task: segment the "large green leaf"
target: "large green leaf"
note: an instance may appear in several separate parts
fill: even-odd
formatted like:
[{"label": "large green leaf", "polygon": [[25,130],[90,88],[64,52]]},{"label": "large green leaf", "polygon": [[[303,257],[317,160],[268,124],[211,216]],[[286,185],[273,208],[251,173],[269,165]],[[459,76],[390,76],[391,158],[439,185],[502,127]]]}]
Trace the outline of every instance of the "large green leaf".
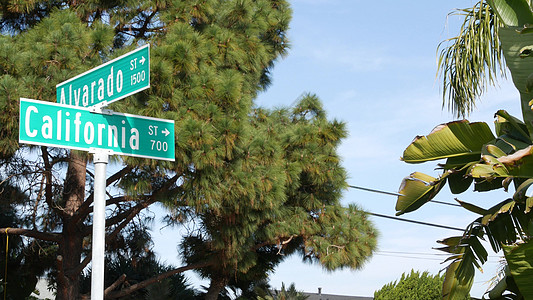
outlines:
[{"label": "large green leaf", "polygon": [[533,23],[533,15],[530,8],[527,0],[488,0],[487,2],[500,18],[503,23],[508,26],[522,26]]},{"label": "large green leaf", "polygon": [[442,295],[443,293],[443,300],[452,300],[465,299],[468,295],[472,286],[473,282],[474,274],[473,268],[471,268],[471,272],[469,272],[468,276],[457,276],[458,270],[465,261],[463,260],[459,260],[453,262],[447,267],[444,281]]},{"label": "large green leaf", "polygon": [[439,165],[450,172],[448,176],[448,184],[450,191],[454,194],[459,194],[465,192],[471,185],[474,179],[473,177],[466,175],[469,171],[470,167],[480,160],[480,154],[475,154],[471,155],[467,155],[459,157],[454,157],[448,158],[445,165]]},{"label": "large green leaf", "polygon": [[470,175],[475,178],[484,178],[491,179],[499,177],[529,178],[533,178],[533,144],[524,149],[519,150],[512,154],[496,158],[490,155],[482,155],[482,162],[473,166],[470,171]]},{"label": "large green leaf", "polygon": [[[500,28],[499,32],[499,36],[504,54],[506,63],[511,73],[514,85],[520,93],[522,113],[524,120],[529,132],[530,139],[532,139],[533,133],[533,113],[530,102],[533,98],[533,33],[519,33],[521,28],[515,27],[509,28]],[[530,14],[531,12],[528,8]]]},{"label": "large green leaf", "polygon": [[533,299],[533,286],[532,282],[533,274],[533,242],[527,242],[522,244],[511,246],[503,246],[504,254],[510,270],[510,272],[514,279],[524,299]]},{"label": "large green leaf", "polygon": [[505,168],[507,167],[496,158],[490,155],[482,155],[482,162],[475,165],[471,168],[470,172],[470,176],[477,178],[487,178],[490,180],[497,177],[505,177],[509,176],[509,171]]},{"label": "large green leaf", "polygon": [[[525,198],[527,198],[525,196],[528,188],[533,184],[533,178],[529,178],[519,185],[518,188],[517,187],[514,196],[513,194],[513,199],[516,201],[520,201]],[[530,206],[526,207],[526,213],[529,211],[530,207],[528,207]]]},{"label": "large green leaf", "polygon": [[507,213],[511,211],[512,211],[516,204],[512,199],[507,199],[495,205],[486,211],[486,212],[482,219],[481,223],[484,225],[488,225],[488,223],[495,220],[500,214]]},{"label": "large green leaf", "polygon": [[481,178],[476,178],[474,181],[474,191],[479,192],[485,192],[500,189],[503,187],[503,178],[494,178],[490,180],[489,179]]},{"label": "large green leaf", "polygon": [[461,120],[439,125],[428,136],[418,136],[406,149],[403,154],[402,160],[409,163],[418,163],[446,158],[477,154],[481,152],[483,145],[489,142],[495,138],[487,124],[482,122],[471,123],[466,120]]},{"label": "large green leaf", "polygon": [[505,110],[498,110],[495,115],[496,119],[495,123],[496,135],[501,136],[507,135],[515,139],[517,139],[527,144],[531,144],[531,140],[529,136],[526,124],[522,121],[515,117],[511,115]]},{"label": "large green leaf", "polygon": [[511,176],[515,177],[528,178],[533,178],[533,145],[518,151],[511,155],[506,156],[498,158],[498,161],[505,166]]},{"label": "large green leaf", "polygon": [[[527,143],[526,143],[518,139],[516,139],[510,135],[505,134],[505,135],[498,136],[495,140],[491,141],[490,144],[497,147],[503,152],[507,155],[511,154],[519,150],[526,148],[531,144]],[[491,152],[490,154],[496,157],[500,157]],[[485,148],[483,152],[485,152],[486,149]]]},{"label": "large green leaf", "polygon": [[399,193],[402,195],[398,197],[396,205],[396,215],[399,215],[416,210],[424,204],[433,199],[443,186],[446,180],[445,175],[439,179],[433,177],[419,172],[415,172],[403,179]]},{"label": "large green leaf", "polygon": [[488,213],[488,210],[482,208],[472,204],[458,200],[458,199],[455,200],[463,207],[469,211],[470,211],[477,214],[484,215]]}]

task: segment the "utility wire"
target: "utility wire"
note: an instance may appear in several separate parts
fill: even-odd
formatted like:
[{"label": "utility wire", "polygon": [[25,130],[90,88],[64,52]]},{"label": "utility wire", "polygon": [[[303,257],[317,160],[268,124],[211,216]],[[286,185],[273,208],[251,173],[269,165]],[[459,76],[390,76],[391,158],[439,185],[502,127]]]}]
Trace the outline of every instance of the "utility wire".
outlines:
[{"label": "utility wire", "polygon": [[[463,232],[464,229],[442,225],[412,220],[389,216],[370,212],[366,212],[370,215],[385,218],[412,223],[440,228],[447,229],[455,230]],[[351,185],[347,185],[351,188],[372,192],[395,196],[404,196],[398,193],[389,192],[373,189],[362,187]],[[431,202],[447,205],[453,206],[457,206],[461,207],[461,205],[444,202],[439,201],[431,200]]]},{"label": "utility wire", "polygon": [[377,193],[378,193],[395,196],[404,196],[401,194],[397,193],[389,192],[378,190],[362,187],[350,185],[348,185],[348,187],[361,190]]},{"label": "utility wire", "polygon": [[441,201],[434,200],[430,200],[430,202],[451,206],[458,207],[462,207],[461,205],[454,203],[445,202]]},{"label": "utility wire", "polygon": [[[377,193],[389,195],[394,196],[404,196],[404,195],[397,193],[384,191],[373,189],[357,186],[352,185],[348,185],[348,187],[361,190]],[[458,204],[440,201],[434,200],[430,200],[430,202],[457,207],[462,207],[462,206]]]},{"label": "utility wire", "polygon": [[431,253],[415,252],[397,251],[391,251],[381,250],[377,250],[377,253],[392,254],[411,255],[433,256],[449,256],[449,254],[445,253]]},{"label": "utility wire", "polygon": [[369,212],[366,213],[373,216],[374,216],[391,219],[395,220],[400,221],[408,222],[417,224],[422,225],[430,226],[440,228],[454,230],[464,232],[464,229],[442,225],[435,224],[424,222],[406,219],[390,216],[375,213]]},{"label": "utility wire", "polygon": [[419,257],[414,256],[398,255],[388,254],[380,253],[376,253],[376,255],[384,256],[401,258],[414,259],[424,260],[441,261],[442,263],[442,259],[437,258]]}]

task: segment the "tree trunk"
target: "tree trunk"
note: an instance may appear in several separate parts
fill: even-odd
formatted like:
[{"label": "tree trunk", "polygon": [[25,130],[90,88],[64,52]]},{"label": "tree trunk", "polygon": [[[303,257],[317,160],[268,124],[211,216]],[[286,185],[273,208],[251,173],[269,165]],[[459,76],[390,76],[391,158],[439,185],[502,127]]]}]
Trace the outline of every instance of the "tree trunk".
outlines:
[{"label": "tree trunk", "polygon": [[79,299],[80,276],[80,272],[75,270],[80,265],[83,246],[83,226],[81,221],[74,223],[71,220],[73,215],[81,205],[85,199],[86,165],[88,160],[77,151],[71,151],[64,187],[63,195],[64,213],[62,216],[63,225],[62,234],[62,239],[59,245],[59,254],[57,262],[58,266],[57,300],[68,300]]},{"label": "tree trunk", "polygon": [[224,277],[220,276],[213,275],[211,279],[210,286],[205,296],[205,300],[214,300],[218,299],[219,294],[226,285],[227,280]]}]

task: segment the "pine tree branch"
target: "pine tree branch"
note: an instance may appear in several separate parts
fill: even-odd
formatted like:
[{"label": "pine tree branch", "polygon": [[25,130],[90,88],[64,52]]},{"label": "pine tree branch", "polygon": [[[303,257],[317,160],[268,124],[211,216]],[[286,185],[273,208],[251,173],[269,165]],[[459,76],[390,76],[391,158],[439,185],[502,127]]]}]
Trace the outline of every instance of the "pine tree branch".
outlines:
[{"label": "pine tree branch", "polygon": [[45,184],[45,200],[48,206],[57,214],[62,218],[69,217],[65,211],[53,202],[52,181],[52,164],[50,163],[49,156],[48,148],[45,146],[41,146],[41,150],[43,162],[45,167],[44,176],[46,181]]},{"label": "pine tree branch", "polygon": [[[94,200],[94,193],[91,193],[87,199],[82,204],[74,215],[72,219],[73,222],[76,223],[86,218],[92,211],[91,205]],[[107,186],[123,177],[125,174],[130,172],[134,168],[131,166],[127,166],[122,169],[111,176],[106,180],[106,186]]]},{"label": "pine tree branch", "polygon": [[63,257],[60,255],[59,254],[56,258],[57,266],[57,270],[58,274],[57,275],[57,279],[59,282],[59,283],[64,285],[68,284],[65,278],[66,278],[66,276],[64,270],[63,261]]},{"label": "pine tree branch", "polygon": [[127,277],[126,274],[122,274],[116,281],[104,290],[104,295],[108,294],[114,290],[121,284],[125,281],[126,277]]},{"label": "pine tree branch", "polygon": [[109,291],[108,293],[104,293],[104,297],[107,299],[114,299],[126,296],[133,292],[146,287],[154,283],[169,277],[173,275],[181,273],[190,270],[206,267],[213,264],[212,262],[204,262],[186,266],[171,270],[143,281],[116,292]]},{"label": "pine tree branch", "polygon": [[130,221],[145,208],[149,206],[151,203],[141,202],[131,208],[120,213],[114,216],[107,219],[106,218],[105,227],[107,228],[111,226],[115,225],[123,221],[124,220],[128,220]]},{"label": "pine tree branch", "polygon": [[81,273],[86,266],[91,262],[92,258],[92,254],[90,251],[87,256],[84,259],[76,268],[72,268],[71,270],[67,271],[67,275],[71,276],[77,274]]},{"label": "pine tree branch", "polygon": [[[129,210],[127,214],[121,214],[121,218],[124,220],[106,237],[106,242],[108,238],[112,239],[117,236],[119,232],[129,224],[133,218],[139,214],[142,210],[155,202],[155,199],[151,199],[151,200],[144,202],[138,204]],[[106,227],[111,225],[106,220]],[[113,220],[113,224],[114,222],[116,225],[118,220]]]},{"label": "pine tree branch", "polygon": [[[148,200],[144,202],[140,203],[133,207],[124,214],[120,214],[123,219],[122,223],[119,225],[109,234],[105,237],[106,244],[120,233],[120,231],[128,225],[131,220],[145,208],[152,204],[157,200],[161,193],[167,192],[168,190],[179,176],[175,174],[175,176],[167,181],[163,187],[153,194],[149,196]],[[90,252],[81,263],[74,269],[69,273],[80,273],[91,260],[92,256]],[[90,234],[92,231],[92,226],[88,226],[83,234]],[[106,219],[106,227],[111,226]],[[117,220],[114,221],[116,225],[118,223]]]},{"label": "pine tree branch", "polygon": [[144,21],[143,25],[138,31],[138,37],[143,38],[147,31],[149,25],[153,17],[157,14],[158,10],[156,6],[156,9],[149,14]]},{"label": "pine tree branch", "polygon": [[11,228],[7,227],[9,228],[0,228],[0,234],[17,235],[30,237],[46,241],[56,242],[60,242],[61,240],[61,234],[57,233],[50,233],[40,232],[40,231],[21,228]]},{"label": "pine tree branch", "polygon": [[120,218],[114,219],[110,221],[106,221],[106,227],[111,226],[118,223],[121,217],[124,220],[120,225],[115,228],[113,232],[109,236],[109,238],[114,238],[129,222],[145,208],[156,202],[162,194],[169,192],[170,187],[171,187],[179,177],[176,173],[176,175],[170,179],[159,189],[154,193],[148,197],[146,201],[139,203],[128,211],[122,214],[120,214]]},{"label": "pine tree branch", "polygon": [[[127,202],[132,201],[132,200],[125,196],[118,196],[120,197],[115,197],[111,198],[106,201],[106,207],[110,205],[117,205],[121,203],[122,202]],[[84,230],[83,231],[84,236],[89,235],[92,231],[92,226],[86,226]],[[115,222],[109,223],[110,218],[107,220],[106,221],[106,227],[108,227],[112,225],[114,225],[119,222]],[[120,217],[116,216],[111,218],[112,219],[118,219],[119,221],[123,219],[124,217],[125,216]],[[93,205],[89,209],[88,213],[92,213],[94,209]],[[128,211],[121,213],[121,215],[126,213]]]}]

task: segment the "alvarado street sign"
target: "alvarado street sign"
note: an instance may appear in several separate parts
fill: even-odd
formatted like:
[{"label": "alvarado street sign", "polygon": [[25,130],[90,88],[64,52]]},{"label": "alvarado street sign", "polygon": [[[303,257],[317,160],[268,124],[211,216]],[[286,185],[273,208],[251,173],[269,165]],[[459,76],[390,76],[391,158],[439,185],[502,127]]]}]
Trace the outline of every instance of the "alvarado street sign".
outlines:
[{"label": "alvarado street sign", "polygon": [[20,98],[19,141],[25,143],[90,151],[92,148],[112,150],[115,154],[175,161],[174,121],[113,112],[109,114],[90,113],[91,108],[82,108],[61,104],[29,99]]},{"label": "alvarado street sign", "polygon": [[140,91],[150,87],[149,44],[146,45],[99,66],[61,83],[56,86],[56,95],[57,103],[66,104],[74,106],[87,107],[96,105],[105,101],[104,106],[110,103],[121,99]]}]

